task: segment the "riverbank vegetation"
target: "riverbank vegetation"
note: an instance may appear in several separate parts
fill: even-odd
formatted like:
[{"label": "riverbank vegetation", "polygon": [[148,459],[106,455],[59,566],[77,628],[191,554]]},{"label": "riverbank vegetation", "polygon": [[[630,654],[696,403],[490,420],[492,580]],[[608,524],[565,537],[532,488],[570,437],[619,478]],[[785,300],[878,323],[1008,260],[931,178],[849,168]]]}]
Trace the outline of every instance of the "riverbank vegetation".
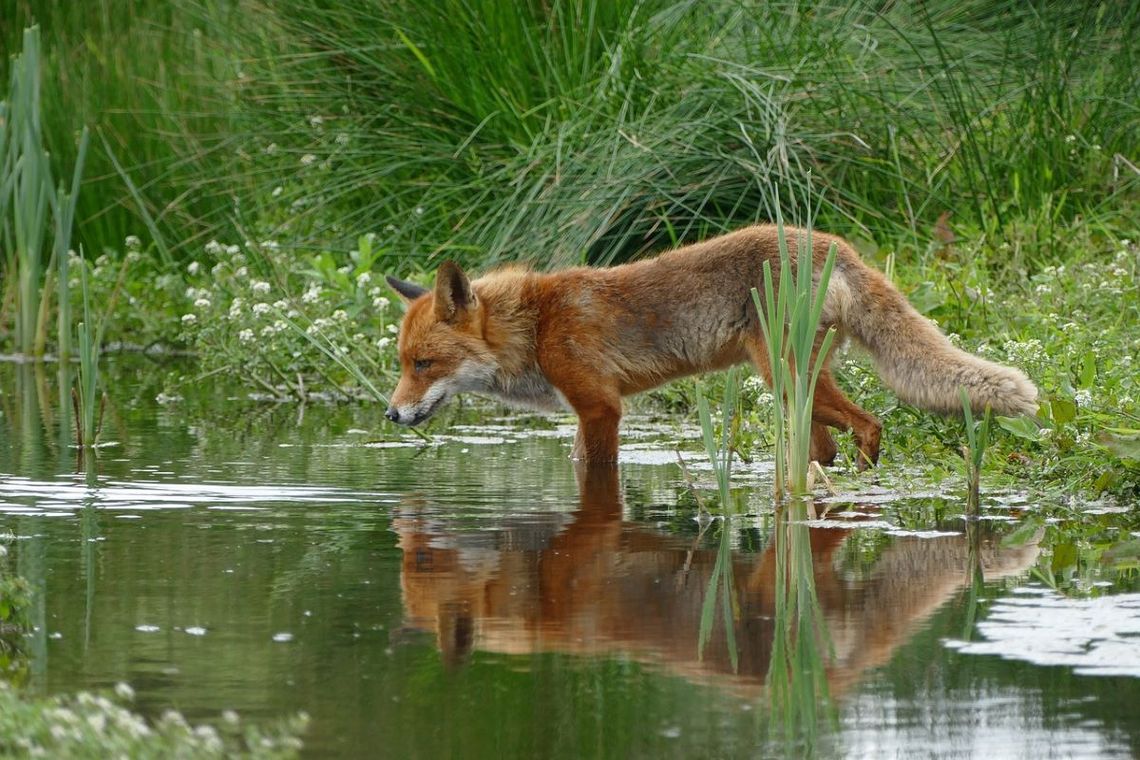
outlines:
[{"label": "riverbank vegetation", "polygon": [[[185,381],[236,375],[252,392],[274,397],[365,396],[349,366],[368,372],[383,389],[396,369],[393,329],[400,312],[381,283],[383,274],[426,279],[442,259],[455,258],[478,270],[510,260],[545,266],[613,263],[759,221],[813,218],[815,227],[853,239],[870,262],[887,269],[916,306],[971,351],[1022,367],[1044,392],[1037,422],[997,421],[984,466],[1055,490],[1140,491],[1140,424],[1135,369],[1140,220],[1139,8],[1131,3],[928,2],[918,7],[835,0],[810,5],[714,0],[364,2],[320,7],[299,0],[134,2],[127,6],[0,0],[0,39],[14,52],[32,23],[42,28],[40,121],[53,177],[71,178],[85,126],[91,130],[71,241],[69,304],[79,314],[81,271],[107,347],[194,353],[198,362]],[[853,352],[839,373],[858,403],[884,417],[886,459],[926,462],[923,477],[934,476],[961,443],[961,426],[901,407]],[[13,207],[1,202],[0,349],[15,353],[19,300]],[[692,411],[696,386],[682,381],[637,402]],[[0,61],[0,100],[11,101],[11,60]],[[45,262],[54,243],[49,229],[41,244]]]}]

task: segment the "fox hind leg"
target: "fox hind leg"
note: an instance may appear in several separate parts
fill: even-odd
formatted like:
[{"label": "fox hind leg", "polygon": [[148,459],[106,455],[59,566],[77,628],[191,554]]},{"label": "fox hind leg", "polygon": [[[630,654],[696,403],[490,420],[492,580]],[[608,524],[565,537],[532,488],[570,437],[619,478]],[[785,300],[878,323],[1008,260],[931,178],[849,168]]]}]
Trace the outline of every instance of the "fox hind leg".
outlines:
[{"label": "fox hind leg", "polygon": [[[862,470],[878,461],[881,432],[881,422],[849,400],[836,385],[829,368],[825,366],[820,372],[814,396],[809,457],[825,465],[833,464],[837,453],[837,447],[828,427],[853,432],[858,452],[857,468]],[[772,374],[768,358],[766,345],[762,338],[757,337],[746,340],[746,348],[754,364],[770,388],[772,384]]]},{"label": "fox hind leg", "polygon": [[849,400],[838,387],[828,368],[824,368],[819,375],[813,400],[812,421],[812,445],[815,450],[817,436],[816,427],[823,427],[823,433],[831,438],[825,426],[852,432],[858,451],[856,466],[861,471],[878,462],[882,426],[879,420]]}]

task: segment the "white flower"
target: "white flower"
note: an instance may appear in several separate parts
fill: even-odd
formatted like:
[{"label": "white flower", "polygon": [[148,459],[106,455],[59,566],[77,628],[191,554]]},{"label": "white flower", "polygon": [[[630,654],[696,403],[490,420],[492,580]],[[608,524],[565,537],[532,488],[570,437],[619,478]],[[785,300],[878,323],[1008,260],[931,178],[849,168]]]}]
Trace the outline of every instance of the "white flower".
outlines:
[{"label": "white flower", "polygon": [[1092,401],[1092,393],[1087,389],[1080,389],[1075,392],[1074,399],[1077,402],[1078,406],[1085,407],[1089,406]]},{"label": "white flower", "polygon": [[1065,136],[1064,141],[1067,143],[1074,143],[1077,139],[1076,134],[1070,134]]},{"label": "white flower", "polygon": [[141,246],[141,242],[138,236],[132,235],[128,235],[125,240],[125,243],[128,250],[138,250]]},{"label": "white flower", "polygon": [[371,273],[368,271],[364,271],[357,275],[356,280],[358,285],[363,286],[367,285],[371,280]]},{"label": "white flower", "polygon": [[270,143],[264,148],[264,152],[268,155],[272,155],[276,153],[278,148],[277,143]]},{"label": "white flower", "polygon": [[187,266],[187,270],[188,274],[193,275],[197,275],[200,269],[200,265],[198,261],[193,261]]},{"label": "white flower", "polygon": [[301,166],[308,166],[312,164],[316,161],[317,157],[313,154],[306,154],[301,157],[300,162]]},{"label": "white flower", "polygon": [[350,136],[346,133],[342,132],[337,134],[334,142],[338,145],[343,146],[347,145],[350,141]]},{"label": "white flower", "polygon": [[419,216],[424,214],[424,209],[422,206],[418,206],[414,209],[414,213]]},{"label": "white flower", "polygon": [[318,115],[312,115],[309,120],[310,126],[314,128],[318,128],[323,124],[324,120],[322,116]]},{"label": "white flower", "polygon": [[346,321],[348,318],[347,312],[343,309],[339,309],[333,312],[332,318],[337,321]]},{"label": "white flower", "polygon": [[279,311],[283,311],[288,308],[288,303],[283,299],[281,299],[274,302],[273,307]]},{"label": "white flower", "polygon": [[285,330],[288,328],[288,324],[282,320],[278,320],[274,322],[273,327],[277,333]]},{"label": "white flower", "polygon": [[314,285],[305,291],[301,299],[305,303],[314,303],[319,300],[321,292],[318,286]]},{"label": "white flower", "polygon": [[217,240],[212,239],[205,245],[204,249],[207,254],[216,256],[222,254],[225,249]]},{"label": "white flower", "polygon": [[392,343],[392,338],[388,337],[383,337],[378,339],[376,343],[378,349],[383,350],[387,349]]},{"label": "white flower", "polygon": [[251,282],[251,288],[254,293],[266,294],[271,290],[269,282],[256,280]]},{"label": "white flower", "polygon": [[251,342],[254,338],[254,334],[253,330],[248,328],[240,331],[238,337],[243,342]]},{"label": "white flower", "polygon": [[275,251],[279,249],[279,243],[274,240],[264,240],[259,244],[264,248],[268,250]]},{"label": "white flower", "polygon": [[269,312],[271,308],[269,304],[263,303],[255,303],[252,308],[252,312],[256,315],[263,315]]},{"label": "white flower", "polygon": [[389,333],[394,335],[398,333],[398,329],[396,325],[390,323],[386,328]]},{"label": "white flower", "polygon": [[192,313],[187,313],[182,316],[181,320],[183,324],[194,324],[197,320],[197,316]]},{"label": "white flower", "polygon": [[211,306],[211,301],[207,298],[199,298],[194,301],[194,306],[197,308],[207,308]]},{"label": "white flower", "polygon": [[134,689],[128,684],[124,682],[120,682],[115,685],[114,691],[117,696],[124,700],[129,701],[133,700],[135,696]]},{"label": "white flower", "polygon": [[232,318],[236,318],[240,316],[243,308],[243,301],[240,297],[236,297],[231,303],[229,310],[229,316]]},{"label": "white flower", "polygon": [[226,247],[225,251],[228,255],[235,256],[240,253],[240,246],[233,244]]},{"label": "white flower", "polygon": [[235,271],[235,276],[239,278],[245,278],[248,274],[248,267],[242,266]]},{"label": "white flower", "polygon": [[283,192],[283,186],[277,186],[272,190],[271,196],[275,198],[280,196]]}]

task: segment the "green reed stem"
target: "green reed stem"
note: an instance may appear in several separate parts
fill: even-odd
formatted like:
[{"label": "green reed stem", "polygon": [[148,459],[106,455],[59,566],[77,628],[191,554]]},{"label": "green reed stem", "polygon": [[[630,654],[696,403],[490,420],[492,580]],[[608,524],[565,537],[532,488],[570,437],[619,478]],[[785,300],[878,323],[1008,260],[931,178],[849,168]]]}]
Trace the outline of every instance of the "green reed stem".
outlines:
[{"label": "green reed stem", "polygon": [[[777,229],[780,264],[779,277],[774,279],[769,261],[764,262],[764,300],[753,287],[752,294],[767,347],[773,387],[773,426],[779,432],[776,437],[776,467],[774,489],[777,498],[781,498],[786,490],[797,496],[808,492],[807,479],[810,462],[811,418],[815,388],[834,339],[834,328],[830,328],[820,338],[820,323],[827,290],[837,255],[837,246],[833,243],[830,247],[813,292],[814,260],[810,222],[800,233],[794,257],[789,248],[782,214],[777,210]],[[808,266],[799,266],[806,259]]]},{"label": "green reed stem", "polygon": [[980,476],[983,457],[989,442],[992,413],[988,404],[981,420],[975,421],[972,411],[968,394],[965,388],[958,388],[963,408],[967,443],[962,452],[966,466],[967,486],[967,517],[977,517],[980,507]]}]

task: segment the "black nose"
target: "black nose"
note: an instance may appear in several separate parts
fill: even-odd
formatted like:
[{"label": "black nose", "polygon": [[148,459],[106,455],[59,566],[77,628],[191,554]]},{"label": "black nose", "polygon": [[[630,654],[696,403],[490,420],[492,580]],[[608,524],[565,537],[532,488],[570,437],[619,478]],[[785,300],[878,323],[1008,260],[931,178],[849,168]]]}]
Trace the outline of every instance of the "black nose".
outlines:
[{"label": "black nose", "polygon": [[398,421],[400,415],[398,411],[393,407],[389,407],[385,413],[385,417],[391,421],[394,422]]}]

